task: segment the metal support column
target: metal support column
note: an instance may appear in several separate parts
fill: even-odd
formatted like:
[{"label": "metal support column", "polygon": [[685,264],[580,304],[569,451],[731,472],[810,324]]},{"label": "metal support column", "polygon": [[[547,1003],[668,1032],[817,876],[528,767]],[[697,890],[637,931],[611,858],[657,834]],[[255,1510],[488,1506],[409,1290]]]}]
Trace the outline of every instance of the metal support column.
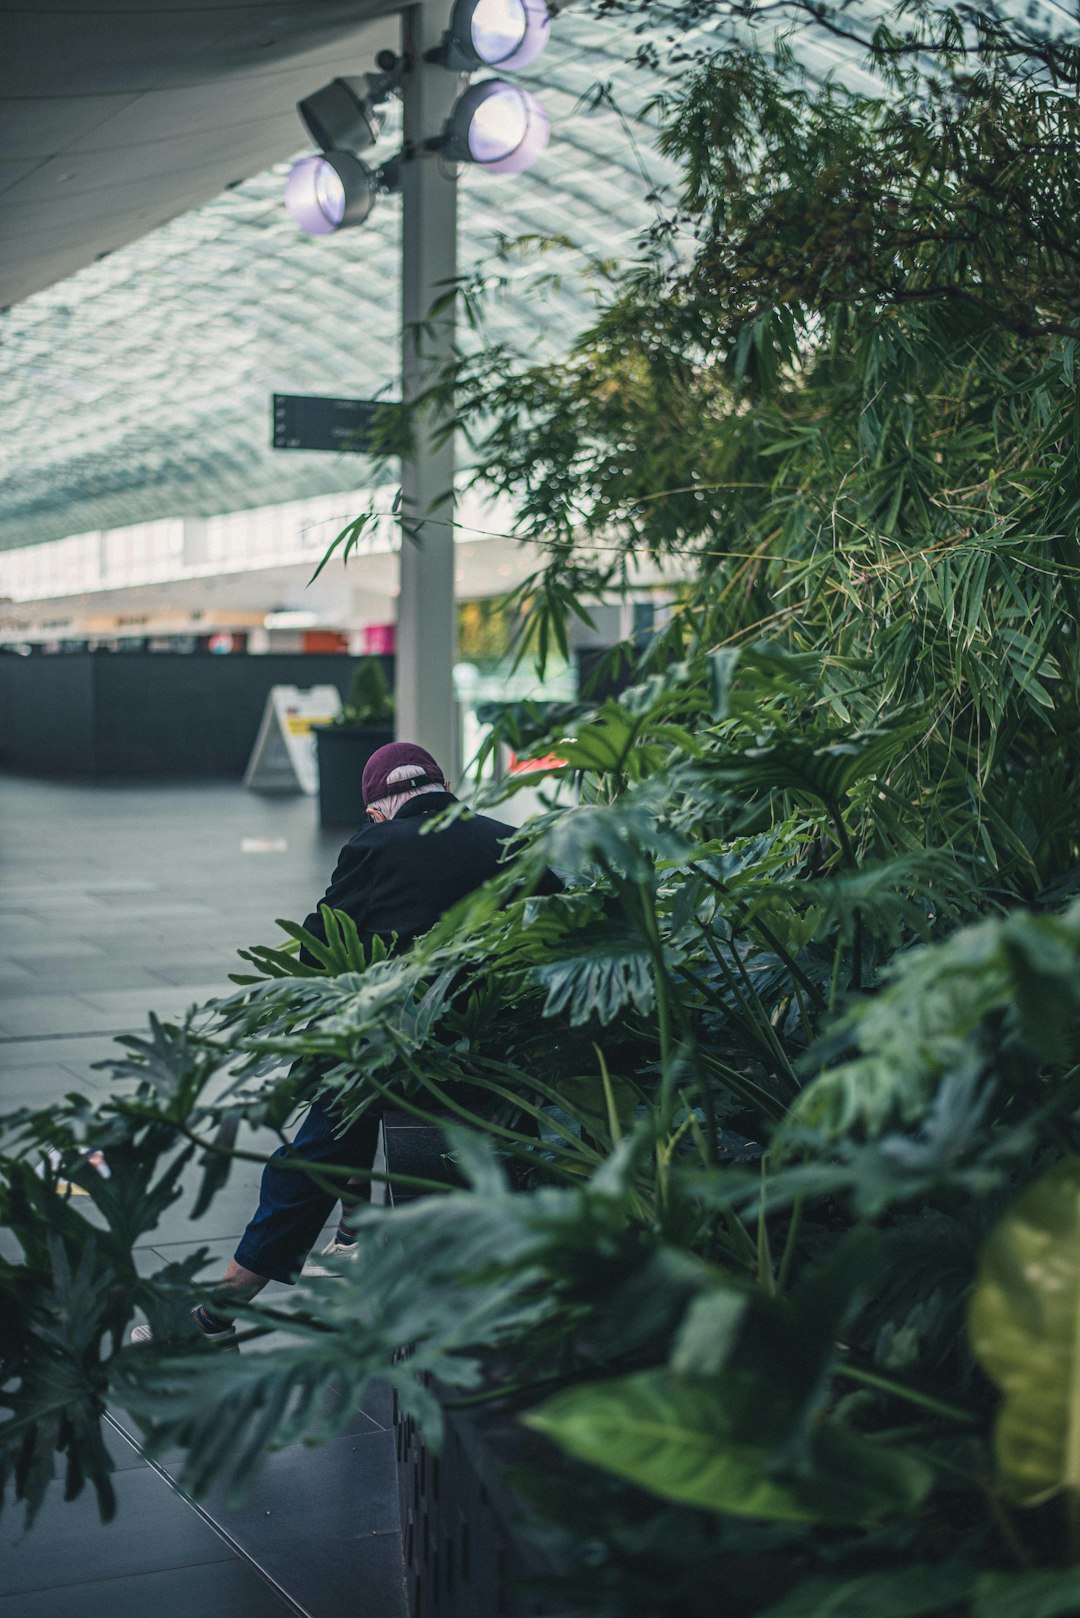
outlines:
[{"label": "metal support column", "polygon": [[[452,675],[457,638],[454,590],[454,449],[452,437],[439,446],[434,442],[438,422],[429,415],[418,424],[412,452],[402,465],[402,539],[397,634],[397,735],[428,747],[454,781],[460,764]],[[450,0],[425,0],[403,12],[403,52],[409,64],[403,83],[405,147],[417,155],[402,165],[403,225],[403,307],[402,398],[407,403],[417,398],[440,364],[451,357],[454,340],[454,312],[452,301],[430,320],[431,309],[456,276],[456,183],[452,169],[437,153],[423,151],[423,141],[440,134],[459,88],[455,74],[423,60],[426,51],[439,44],[449,20]]]}]

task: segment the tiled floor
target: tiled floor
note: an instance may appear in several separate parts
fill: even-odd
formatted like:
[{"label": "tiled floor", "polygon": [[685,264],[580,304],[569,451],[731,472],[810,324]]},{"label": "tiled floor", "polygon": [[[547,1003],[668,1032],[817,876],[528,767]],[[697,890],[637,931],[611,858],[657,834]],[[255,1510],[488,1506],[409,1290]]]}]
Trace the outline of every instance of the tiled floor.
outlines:
[{"label": "tiled floor", "polygon": [[[324,890],[341,839],[319,832],[314,803],[304,798],[261,798],[230,785],[100,786],[33,781],[0,775],[0,1109],[46,1103],[72,1089],[104,1095],[109,1077],[92,1064],[117,1053],[114,1036],[145,1028],[148,1010],[171,1014],[230,989],[227,973],[244,969],[236,948],[275,940],[274,918],[303,919]],[[0,1618],[244,1618],[273,1618],[290,1613],[316,1618],[403,1618],[402,1568],[390,1411],[377,1396],[367,1403],[346,1435],[315,1451],[298,1445],[273,1456],[240,1510],[211,1497],[196,1511],[170,1486],[166,1468],[151,1467],[117,1429],[110,1436],[119,1506],[114,1523],[101,1527],[91,1494],[65,1505],[56,1486],[30,1533],[24,1533],[19,1510],[0,1518]],[[206,1244],[216,1265],[228,1257],[254,1203],[259,1170],[241,1163],[203,1220],[190,1222],[190,1197],[168,1209],[144,1255],[151,1264]],[[243,840],[287,843],[285,851],[242,852]]]}]

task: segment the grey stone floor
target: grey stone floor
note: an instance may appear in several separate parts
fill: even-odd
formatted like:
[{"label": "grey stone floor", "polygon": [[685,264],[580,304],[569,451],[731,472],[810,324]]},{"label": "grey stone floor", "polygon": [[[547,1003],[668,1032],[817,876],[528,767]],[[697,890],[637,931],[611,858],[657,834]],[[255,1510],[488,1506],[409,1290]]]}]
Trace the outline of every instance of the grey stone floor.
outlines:
[{"label": "grey stone floor", "polygon": [[[341,838],[320,832],[311,799],[258,797],[230,784],[76,785],[0,775],[0,1108],[45,1104],[71,1090],[105,1095],[109,1078],[92,1064],[117,1053],[115,1035],[145,1028],[149,1010],[171,1015],[228,989],[238,947],[276,940],[275,917],[302,920],[325,888]],[[212,1500],[196,1511],[171,1487],[166,1471],[148,1464],[126,1436],[121,1420],[110,1435],[120,1507],[114,1523],[101,1527],[89,1492],[65,1505],[56,1486],[32,1531],[25,1533],[17,1509],[0,1518],[0,1618],[144,1618],[149,1609],[174,1618],[268,1618],[291,1612],[313,1618],[403,1618],[404,1603],[391,1418],[386,1400],[375,1397],[360,1410],[348,1432],[317,1451],[295,1446],[271,1458],[245,1508],[230,1510]],[[189,1199],[168,1210],[145,1255],[173,1258],[205,1244],[218,1264],[228,1257],[254,1204],[259,1170],[239,1164],[226,1188],[197,1225],[188,1218]]]}]

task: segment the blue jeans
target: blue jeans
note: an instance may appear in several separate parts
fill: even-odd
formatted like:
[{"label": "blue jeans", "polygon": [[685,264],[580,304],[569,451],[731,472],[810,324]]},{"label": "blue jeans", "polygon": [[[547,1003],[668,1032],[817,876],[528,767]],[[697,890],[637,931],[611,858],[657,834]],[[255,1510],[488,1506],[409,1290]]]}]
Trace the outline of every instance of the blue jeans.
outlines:
[{"label": "blue jeans", "polygon": [[[344,1189],[344,1179],[334,1179],[339,1191],[326,1190],[301,1168],[289,1164],[321,1164],[369,1171],[375,1158],[380,1120],[378,1113],[369,1112],[340,1135],[334,1133],[335,1126],[324,1102],[318,1098],[311,1106],[291,1146],[276,1150],[263,1171],[258,1208],[246,1229],[235,1254],[236,1262],[253,1273],[292,1285]],[[366,1193],[361,1189],[358,1194],[363,1201]]]}]

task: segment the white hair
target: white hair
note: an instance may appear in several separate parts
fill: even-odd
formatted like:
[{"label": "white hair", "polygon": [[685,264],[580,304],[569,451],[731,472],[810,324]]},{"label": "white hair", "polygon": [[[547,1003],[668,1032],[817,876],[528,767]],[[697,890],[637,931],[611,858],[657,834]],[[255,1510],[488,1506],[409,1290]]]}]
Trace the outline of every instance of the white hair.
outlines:
[{"label": "white hair", "polygon": [[365,807],[368,812],[374,810],[379,812],[388,820],[393,818],[404,803],[417,796],[433,792],[440,792],[446,790],[442,784],[427,784],[410,789],[405,785],[409,780],[428,774],[427,770],[421,765],[407,763],[398,766],[387,775],[387,785],[401,783],[404,789],[374,801]]}]

